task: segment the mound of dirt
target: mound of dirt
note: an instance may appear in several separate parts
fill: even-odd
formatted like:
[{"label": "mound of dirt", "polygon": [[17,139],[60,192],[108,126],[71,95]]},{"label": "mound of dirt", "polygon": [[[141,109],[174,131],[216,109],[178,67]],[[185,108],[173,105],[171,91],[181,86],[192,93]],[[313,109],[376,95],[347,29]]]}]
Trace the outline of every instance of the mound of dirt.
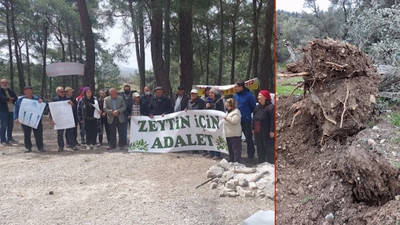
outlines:
[{"label": "mound of dirt", "polygon": [[311,95],[305,95],[303,99],[290,108],[296,111],[293,118],[292,127],[296,125],[296,119],[300,116],[314,117],[320,133],[320,145],[329,138],[340,139],[355,134],[361,130],[368,126],[369,119],[374,107],[376,97],[378,93],[378,86],[380,78],[369,57],[354,46],[349,44],[335,41],[330,39],[326,40],[322,40],[318,39],[310,42],[301,49],[305,55],[297,62],[287,66],[288,71],[294,73],[288,76],[302,76],[304,79],[303,85],[305,91],[309,91]]},{"label": "mound of dirt", "polygon": [[371,116],[374,109],[374,99],[378,91],[379,78],[367,55],[359,51],[356,47],[331,40],[316,40],[303,47],[304,56],[299,62],[287,66],[293,77],[299,75],[304,77],[304,88],[310,92],[303,96],[279,97],[277,103],[277,224],[397,224],[400,220],[400,203],[398,199],[400,194],[400,173],[397,165],[400,160],[400,152],[397,142],[399,131],[382,118]]}]

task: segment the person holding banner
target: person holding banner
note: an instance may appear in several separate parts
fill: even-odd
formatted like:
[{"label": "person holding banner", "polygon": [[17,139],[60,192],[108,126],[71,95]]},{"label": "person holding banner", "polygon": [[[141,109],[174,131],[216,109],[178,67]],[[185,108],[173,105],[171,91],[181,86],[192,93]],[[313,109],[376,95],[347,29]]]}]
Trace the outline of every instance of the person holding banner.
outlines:
[{"label": "person holding banner", "polygon": [[140,105],[141,115],[148,116],[149,116],[149,105],[151,98],[152,100],[151,88],[147,86],[145,87],[144,88],[144,93],[140,98]]},{"label": "person holding banner", "polygon": [[274,165],[275,156],[274,147],[274,129],[275,125],[274,110],[274,106],[271,102],[271,97],[269,92],[265,90],[261,90],[259,93],[258,98],[259,103],[254,110],[253,125],[254,132],[257,148],[258,162],[260,163],[267,162]]},{"label": "person holding banner", "polygon": [[14,105],[17,100],[17,96],[14,91],[14,90],[8,87],[8,80],[3,78],[0,82],[0,123],[1,121],[0,128],[0,135],[1,143],[5,145],[11,145],[17,143],[13,138],[12,136],[13,126],[13,117]]},{"label": "person holding banner", "polygon": [[227,99],[225,104],[227,112],[227,114],[224,118],[225,122],[224,129],[225,127],[225,134],[229,153],[229,157],[228,162],[236,162],[241,163],[241,149],[242,151],[241,136],[242,131],[241,122],[241,114],[237,107],[237,103],[234,98]]},{"label": "person holding banner", "polygon": [[189,97],[185,94],[185,90],[183,86],[178,86],[178,90],[174,101],[173,102],[174,104],[173,109],[174,107],[174,112],[182,111],[187,108],[187,105]]},{"label": "person holding banner", "polygon": [[[221,93],[218,89],[214,88],[211,88],[209,94],[210,102],[207,102],[206,107],[206,109],[218,110],[219,111],[225,112],[225,107],[223,101],[223,96],[222,98]],[[220,152],[212,151],[211,152],[210,150],[209,155],[205,156],[208,158],[219,159],[221,158]]]},{"label": "person holding banner", "polygon": [[187,103],[187,107],[186,110],[200,110],[205,108],[205,102],[199,97],[198,96],[198,90],[196,89],[192,89],[190,93],[190,98]]},{"label": "person holding banner", "polygon": [[253,139],[252,128],[251,130],[252,124],[252,114],[256,106],[256,102],[255,98],[248,88],[246,88],[244,80],[236,82],[234,87],[236,93],[234,97],[238,104],[238,108],[240,111],[242,116],[241,119],[241,123],[242,131],[246,138],[248,160],[254,160],[255,150]]},{"label": "person holding banner", "polygon": [[[39,123],[36,129],[33,128],[29,126],[22,124],[21,125],[24,135],[25,154],[26,153],[28,153],[32,151],[32,146],[31,137],[32,129],[33,131],[37,147],[39,152],[45,152],[43,142],[43,132],[42,119],[40,119]],[[43,101],[38,97],[39,96],[33,95],[33,89],[31,86],[27,86],[25,87],[24,88],[24,96],[20,97],[17,101],[15,105],[13,117],[16,122],[19,123],[18,117],[19,115],[19,110],[23,99],[27,99],[36,100],[40,103]]]},{"label": "person holding banner", "polygon": [[164,116],[166,114],[172,113],[173,111],[171,100],[167,97],[163,96],[164,92],[162,87],[158,86],[159,87],[156,87],[154,91],[155,95],[150,101],[149,106],[149,117],[153,119],[154,115],[160,115]]},{"label": "person holding banner", "polygon": [[116,149],[116,131],[118,128],[119,140],[119,144],[121,151],[126,144],[126,139],[124,139],[123,131],[125,119],[125,115],[124,114],[126,110],[126,105],[124,99],[118,95],[117,91],[114,87],[109,90],[110,96],[106,97],[104,101],[104,110],[107,114],[107,120],[109,127],[110,136],[109,141],[109,146],[107,150],[112,150]]},{"label": "person holding banner", "polygon": [[[66,132],[66,139],[69,139],[69,142],[71,146],[71,149],[75,150],[79,150],[76,146],[76,141],[75,143],[73,132],[73,128],[68,128],[70,129],[63,129],[57,130],[57,135],[58,151],[61,152],[64,150],[64,132]],[[62,101],[68,101],[68,104],[72,106],[73,108],[73,103],[70,98],[65,95],[65,93],[64,88],[60,86],[56,88],[56,92],[57,96],[53,98],[53,102]],[[50,113],[51,122],[54,126],[56,124],[52,118],[52,116]]]},{"label": "person holding banner", "polygon": [[96,96],[94,96],[90,88],[86,86],[83,90],[83,96],[81,100],[78,105],[77,111],[78,119],[80,123],[84,124],[86,134],[87,150],[93,150],[96,144],[97,134],[97,119],[99,119],[101,114],[99,107],[98,101]]}]

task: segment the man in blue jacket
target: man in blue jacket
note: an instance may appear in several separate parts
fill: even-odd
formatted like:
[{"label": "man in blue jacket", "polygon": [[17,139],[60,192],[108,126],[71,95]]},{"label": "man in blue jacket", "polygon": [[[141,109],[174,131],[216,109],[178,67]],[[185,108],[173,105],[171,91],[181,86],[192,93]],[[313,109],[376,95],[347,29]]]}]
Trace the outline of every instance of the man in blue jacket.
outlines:
[{"label": "man in blue jacket", "polygon": [[[36,142],[37,147],[39,152],[45,152],[43,144],[43,130],[42,121],[41,119],[36,129],[33,128],[29,126],[22,124],[21,124],[24,135],[25,154],[26,153],[28,153],[32,151],[31,133],[33,131]],[[43,101],[37,97],[39,96],[33,95],[33,88],[30,86],[26,86],[24,89],[24,96],[20,97],[17,101],[15,105],[14,114],[14,119],[17,123],[19,122],[18,118],[19,112],[20,107],[23,99],[29,99],[39,101],[39,103]]]},{"label": "man in blue jacket", "polygon": [[1,121],[0,130],[0,135],[1,143],[5,145],[11,145],[18,142],[13,139],[12,135],[13,127],[13,117],[14,105],[17,100],[17,97],[14,91],[10,88],[9,88],[7,79],[1,79],[0,84],[0,123]]},{"label": "man in blue jacket", "polygon": [[246,137],[247,149],[248,159],[254,159],[255,150],[253,141],[252,128],[251,124],[252,122],[252,114],[256,106],[256,102],[255,98],[248,88],[245,87],[245,81],[239,81],[235,83],[235,93],[234,97],[237,102],[239,110],[241,114],[241,121],[242,131]]}]

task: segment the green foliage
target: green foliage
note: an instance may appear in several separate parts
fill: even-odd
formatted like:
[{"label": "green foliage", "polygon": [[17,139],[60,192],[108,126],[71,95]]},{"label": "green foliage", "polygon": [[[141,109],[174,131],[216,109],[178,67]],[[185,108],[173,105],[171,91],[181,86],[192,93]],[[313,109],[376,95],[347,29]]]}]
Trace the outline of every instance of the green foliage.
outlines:
[{"label": "green foliage", "polygon": [[138,151],[136,150],[141,151],[148,151],[148,143],[143,139],[139,139],[141,140],[138,140],[130,144],[129,148],[129,152]]},{"label": "green foliage", "polygon": [[390,120],[391,124],[399,128],[400,128],[400,114],[398,111],[397,113],[393,113],[390,117]]},{"label": "green foliage", "polygon": [[303,198],[301,202],[302,205],[304,205],[309,202],[312,202],[316,199],[313,197],[307,196]]},{"label": "green foliage", "polygon": [[217,145],[217,149],[219,150],[223,150],[225,149],[226,151],[227,147],[227,144],[226,139],[225,139],[220,136],[219,136],[216,141]]}]

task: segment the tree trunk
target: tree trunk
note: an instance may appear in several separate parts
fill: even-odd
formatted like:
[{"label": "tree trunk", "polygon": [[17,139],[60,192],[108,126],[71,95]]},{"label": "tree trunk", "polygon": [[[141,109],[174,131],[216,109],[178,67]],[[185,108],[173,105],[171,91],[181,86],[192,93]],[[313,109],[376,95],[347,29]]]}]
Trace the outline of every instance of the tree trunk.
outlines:
[{"label": "tree trunk", "polygon": [[13,90],[14,88],[14,81],[13,83],[14,77],[13,59],[12,42],[11,26],[10,21],[10,8],[9,1],[5,1],[4,4],[6,11],[5,9],[6,19],[6,26],[8,42],[9,54],[9,80],[10,86]]},{"label": "tree trunk", "polygon": [[27,34],[25,34],[25,45],[27,65],[26,65],[28,81],[28,85],[30,86],[32,85],[31,80],[31,68],[30,61],[29,44],[29,38]]},{"label": "tree trunk", "polygon": [[220,12],[220,37],[219,56],[219,60],[218,73],[218,77],[217,84],[220,85],[221,85],[222,81],[223,61],[224,49],[224,23],[223,0],[219,0]]},{"label": "tree trunk", "polygon": [[170,27],[171,7],[171,0],[163,0],[165,1],[164,16],[164,50],[165,68],[165,72],[168,78],[170,77],[170,56],[171,36]]},{"label": "tree trunk", "polygon": [[84,85],[91,87],[92,90],[95,94],[95,78],[94,80],[95,74],[95,46],[93,33],[90,18],[85,0],[77,0],[78,7],[80,18],[82,30],[85,42],[86,57],[85,70],[84,81]]},{"label": "tree trunk", "polygon": [[254,49],[254,45],[252,44],[251,43],[249,58],[246,74],[246,80],[249,80],[250,78],[251,71],[252,67],[253,59]]},{"label": "tree trunk", "polygon": [[11,25],[13,33],[14,41],[15,56],[17,63],[18,76],[19,84],[19,91],[21,95],[23,93],[23,89],[26,85],[24,75],[24,71],[23,66],[20,55],[19,48],[19,39],[15,25],[15,22],[14,7],[12,3],[10,4],[11,14]]},{"label": "tree trunk", "polygon": [[140,83],[140,92],[142,93],[144,92],[145,82],[145,63],[144,30],[144,24],[143,26],[144,21],[143,14],[144,6],[142,0],[137,3],[138,10],[137,8],[138,16],[137,14],[137,19],[135,22],[135,16],[133,4],[134,0],[129,0],[129,7],[133,30],[135,41],[135,49],[138,66],[139,71]]},{"label": "tree trunk", "polygon": [[260,78],[260,89],[266,89],[274,94],[275,88],[274,84],[275,82],[274,63],[273,56],[271,48],[274,38],[273,33],[274,25],[275,1],[267,1],[265,17],[264,36],[264,40],[262,52],[261,65],[261,70],[259,78]]},{"label": "tree trunk", "polygon": [[207,37],[207,45],[206,62],[206,85],[209,85],[210,69],[210,58],[211,44],[211,40],[210,29],[208,25],[207,25],[206,29]]},{"label": "tree trunk", "polygon": [[192,86],[193,82],[193,54],[192,31],[192,2],[189,0],[180,0],[180,6],[178,14],[179,26],[180,48],[180,58],[181,62],[180,67],[180,83],[186,90],[190,90]]},{"label": "tree trunk", "polygon": [[163,16],[162,12],[163,12],[162,8],[163,2],[160,0],[151,0],[151,10],[150,14],[151,14],[150,20],[151,30],[151,54],[153,66],[154,73],[157,85],[163,87],[166,95],[171,95],[171,87],[169,79],[169,75],[166,72],[165,68],[166,68],[164,59],[163,58],[163,42],[162,44],[163,38]]},{"label": "tree trunk", "polygon": [[236,0],[235,8],[234,9],[234,13],[232,19],[232,34],[231,32],[232,37],[231,56],[231,84],[235,83],[235,69],[236,51],[236,22],[239,11],[240,4],[240,0]]},{"label": "tree trunk", "polygon": [[253,64],[252,68],[253,72],[253,77],[258,77],[258,73],[259,57],[260,53],[259,52],[259,47],[258,32],[259,20],[261,12],[262,6],[262,0],[259,0],[259,4],[257,8],[257,0],[253,0],[253,40],[252,44],[253,52]]}]

